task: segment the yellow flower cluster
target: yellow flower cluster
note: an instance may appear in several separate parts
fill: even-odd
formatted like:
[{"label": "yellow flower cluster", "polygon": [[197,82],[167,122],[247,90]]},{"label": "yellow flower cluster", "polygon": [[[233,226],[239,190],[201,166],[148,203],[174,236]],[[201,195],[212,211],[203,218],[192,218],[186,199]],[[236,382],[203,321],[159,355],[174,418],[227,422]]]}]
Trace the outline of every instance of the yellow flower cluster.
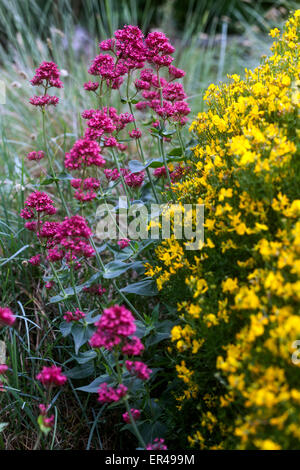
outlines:
[{"label": "yellow flower cluster", "polygon": [[[148,266],[148,274],[156,279],[158,289],[172,300],[172,290],[179,314],[178,324],[172,328],[171,345],[177,356],[176,370],[185,392],[177,397],[180,402],[181,416],[187,415],[186,423],[187,443],[201,449],[226,448],[249,449],[297,449],[300,443],[300,366],[292,361],[295,341],[300,339],[300,173],[299,136],[300,76],[299,55],[300,51],[300,9],[286,23],[282,33],[276,28],[269,33],[275,40],[271,49],[272,55],[253,71],[246,69],[244,79],[232,74],[229,84],[210,85],[204,97],[209,110],[198,114],[190,129],[199,143],[193,150],[191,170],[184,180],[173,186],[179,202],[205,204],[205,243],[201,250],[193,252],[184,250],[184,244],[173,238],[162,243],[156,251],[157,266]],[[213,409],[205,398],[208,392],[212,395]]]}]

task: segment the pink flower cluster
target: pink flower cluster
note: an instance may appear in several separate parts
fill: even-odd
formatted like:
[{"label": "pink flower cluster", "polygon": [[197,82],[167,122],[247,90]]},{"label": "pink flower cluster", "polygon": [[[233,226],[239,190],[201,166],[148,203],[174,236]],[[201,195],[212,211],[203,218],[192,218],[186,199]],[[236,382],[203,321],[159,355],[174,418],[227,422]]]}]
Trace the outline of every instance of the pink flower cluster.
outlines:
[{"label": "pink flower cluster", "polygon": [[98,390],[98,401],[102,403],[110,403],[119,401],[122,398],[126,395],[128,388],[122,384],[121,384],[116,387],[118,388],[108,387],[107,383],[102,383]]},{"label": "pink flower cluster", "polygon": [[[105,309],[99,321],[95,324],[97,328],[90,341],[90,345],[95,348],[103,347],[110,350],[120,345],[120,349],[124,355],[138,355],[143,351],[144,347],[139,339],[135,336],[131,336],[136,330],[135,322],[131,312],[123,306],[115,305],[115,306]],[[99,401],[103,403],[117,401],[125,395],[128,388],[121,384],[115,389],[111,387],[108,388],[106,382],[98,389],[99,397]],[[137,361],[126,361],[126,366],[129,371],[145,381],[149,376],[151,372],[144,363]]]},{"label": "pink flower cluster", "polygon": [[131,312],[123,306],[116,305],[104,310],[100,320],[96,323],[97,329],[90,341],[91,346],[95,348],[104,347],[110,350],[121,343],[121,350],[124,355],[140,355],[144,348],[144,347],[140,340],[135,336],[131,336],[136,330],[135,322]]},{"label": "pink flower cluster", "polygon": [[0,326],[3,325],[3,326],[7,325],[8,326],[12,326],[14,323],[16,319],[14,315],[11,310],[7,307],[0,307]]},{"label": "pink flower cluster", "polygon": [[[145,101],[141,101],[135,106],[139,109],[151,108],[163,119],[170,119],[183,125],[187,120],[186,116],[190,113],[190,109],[185,100],[186,96],[183,87],[180,83],[171,83],[175,80],[183,77],[186,72],[171,65],[173,60],[172,54],[176,51],[164,33],[160,32],[150,32],[145,39],[140,29],[136,26],[126,25],[124,28],[116,31],[113,38],[101,42],[99,46],[102,51],[111,52],[114,56],[107,54],[100,54],[94,60],[89,70],[90,74],[101,77],[102,82],[106,82],[110,88],[119,88],[123,81],[123,76],[135,69],[143,69],[135,83],[137,90],[142,91],[142,95]],[[168,80],[159,77],[158,72],[163,67],[168,67]],[[146,61],[154,67],[155,73],[150,69],[144,68]],[[163,103],[160,99],[160,89],[162,89]],[[134,131],[132,138],[140,138]],[[88,86],[93,89],[92,85]]]},{"label": "pink flower cluster", "polygon": [[100,184],[100,180],[96,178],[91,177],[89,178],[83,179],[79,178],[71,180],[71,183],[72,187],[76,188],[77,190],[74,195],[75,198],[83,202],[91,201],[97,197],[97,193],[94,191],[99,188]]},{"label": "pink flower cluster", "polygon": [[132,374],[136,375],[139,379],[144,380],[148,380],[152,371],[152,370],[148,368],[146,364],[140,361],[132,361],[126,360],[125,363],[127,370]]},{"label": "pink flower cluster", "polygon": [[[131,408],[130,413],[131,411],[131,415],[134,421],[138,421],[136,420],[140,419],[141,412],[137,409]],[[122,415],[122,416],[125,423],[130,424],[131,422],[130,417],[128,412],[127,412]]]},{"label": "pink flower cluster", "polygon": [[53,205],[53,201],[51,199],[46,193],[38,191],[33,191],[28,197],[25,202],[26,207],[22,210],[20,214],[22,218],[27,219],[31,219],[36,218],[38,214],[43,212],[48,215],[52,215],[56,213],[56,209]]},{"label": "pink flower cluster", "polygon": [[[85,132],[85,137],[92,140],[102,139],[103,146],[110,147],[114,146],[119,147],[116,137],[120,131],[124,129],[128,124],[133,122],[134,120],[133,116],[129,113],[124,113],[118,114],[116,109],[113,107],[104,107],[100,110],[96,110],[92,109],[86,110],[82,113],[82,117],[87,120],[87,128]],[[105,136],[104,134],[110,134]],[[111,134],[115,133],[115,135]]]},{"label": "pink flower cluster", "polygon": [[159,167],[154,170],[153,175],[157,178],[165,178],[167,176],[166,173],[166,169],[163,165],[162,167]]},{"label": "pink flower cluster", "polygon": [[45,156],[44,152],[42,151],[32,151],[27,154],[27,159],[31,161],[38,161],[44,158]]},{"label": "pink flower cluster", "polygon": [[52,385],[61,386],[65,384],[67,380],[66,376],[62,374],[61,367],[58,367],[54,365],[53,365],[49,367],[44,366],[41,371],[36,377],[36,379],[40,381],[44,386],[48,387]]},{"label": "pink flower cluster", "polygon": [[39,404],[40,416],[42,416],[43,424],[46,427],[52,428],[54,424],[55,418],[53,414],[51,416],[47,417],[47,413],[49,409],[50,406],[49,405]]},{"label": "pink flower cluster", "polygon": [[123,306],[115,305],[115,306],[105,309],[99,321],[96,323],[97,329],[90,341],[91,346],[95,348],[104,347],[110,350],[121,343],[125,345],[126,343],[126,339],[135,332],[136,328],[134,318],[131,312]]},{"label": "pink flower cluster", "polygon": [[39,254],[37,255],[36,255],[32,257],[28,260],[30,264],[32,264],[34,266],[39,266],[41,262],[41,255]]},{"label": "pink flower cluster", "polygon": [[49,88],[53,87],[58,88],[63,88],[63,84],[60,78],[60,72],[57,66],[54,62],[47,62],[43,61],[36,70],[33,79],[30,81],[33,86],[41,86],[45,89],[45,94],[42,96],[35,96],[30,99],[30,103],[35,106],[46,107],[44,106],[52,105],[56,106],[59,102],[59,98],[55,96],[48,95],[46,92]]},{"label": "pink flower cluster", "polygon": [[75,311],[75,312],[68,311],[64,314],[63,318],[65,319],[67,323],[78,321],[81,319],[85,318],[86,314],[77,308]]},{"label": "pink flower cluster", "polygon": [[147,450],[167,450],[167,446],[164,443],[164,439],[162,438],[155,438],[153,443],[151,443],[147,444],[146,449]]},{"label": "pink flower cluster", "polygon": [[69,169],[74,170],[79,169],[83,167],[89,167],[93,165],[99,167],[103,166],[105,163],[105,161],[100,153],[100,149],[99,145],[96,141],[87,139],[88,138],[83,138],[76,141],[70,152],[66,153],[65,158],[65,167]]},{"label": "pink flower cluster", "polygon": [[[54,236],[48,245],[49,247],[47,259],[51,261],[57,261],[65,258],[68,262],[72,262],[77,259],[78,255],[87,258],[94,256],[94,250],[91,246],[88,240],[92,234],[91,230],[88,226],[86,221],[82,216],[76,215],[71,217],[67,217],[60,223],[54,226]],[[51,225],[50,229],[52,229]]]},{"label": "pink flower cluster", "polygon": [[119,245],[120,249],[123,249],[127,247],[128,245],[129,247],[130,241],[130,240],[126,238],[120,240],[116,243]]},{"label": "pink flower cluster", "polygon": [[37,86],[41,85],[47,88],[50,87],[63,88],[63,84],[60,79],[60,72],[57,66],[54,62],[47,62],[43,61],[36,70],[33,79],[30,81],[33,86]]},{"label": "pink flower cluster", "polygon": [[129,132],[129,136],[134,139],[138,139],[141,138],[142,134],[143,133],[139,130],[141,129],[133,129],[133,130]]},{"label": "pink flower cluster", "polygon": [[113,181],[117,180],[120,176],[120,174],[118,170],[116,169],[106,169],[105,168],[104,173],[108,181]]},{"label": "pink flower cluster", "polygon": [[132,337],[127,339],[123,347],[122,348],[122,353],[125,355],[139,356],[144,350],[144,346],[139,339],[135,336]]},{"label": "pink flower cluster", "polygon": [[132,70],[142,68],[146,59],[146,48],[143,40],[144,37],[140,29],[136,26],[126,25],[122,29],[115,31],[113,39],[109,39],[101,42],[99,45],[100,50],[112,52],[116,58],[108,54],[102,54],[102,53],[95,57],[89,70],[89,74],[100,77],[102,82],[105,82],[110,87],[117,90],[123,82],[124,76]]},{"label": "pink flower cluster", "polygon": [[98,82],[94,82],[90,81],[86,83],[84,83],[84,89],[87,91],[96,91],[98,89],[99,85],[99,83]]},{"label": "pink flower cluster", "polygon": [[35,96],[31,98],[30,98],[29,102],[34,106],[39,107],[45,107],[51,105],[56,106],[59,102],[59,98],[55,96],[53,96],[46,94],[47,95],[39,96]]},{"label": "pink flower cluster", "polygon": [[125,169],[121,169],[121,171],[123,175],[125,183],[127,186],[137,188],[135,187],[140,187],[143,183],[145,176],[145,175],[144,171],[139,172],[135,173],[131,173],[129,170]]},{"label": "pink flower cluster", "polygon": [[8,369],[8,366],[5,364],[0,364],[0,375],[5,375]]},{"label": "pink flower cluster", "polygon": [[[153,73],[151,69],[143,69],[140,74],[140,78],[135,83],[145,100],[137,102],[136,109],[143,110],[148,107],[156,112],[159,117],[164,120],[170,119],[172,121],[177,122],[183,125],[187,122],[187,116],[191,110],[185,100],[187,97],[181,83],[173,83],[175,76],[182,76],[184,72],[172,66],[169,69],[169,81],[162,77],[159,77]],[[162,101],[160,94],[160,89],[162,94]]]},{"label": "pink flower cluster", "polygon": [[83,291],[93,295],[100,296],[102,296],[106,291],[105,287],[104,289],[99,283],[98,285],[94,285],[89,287],[84,287]]}]

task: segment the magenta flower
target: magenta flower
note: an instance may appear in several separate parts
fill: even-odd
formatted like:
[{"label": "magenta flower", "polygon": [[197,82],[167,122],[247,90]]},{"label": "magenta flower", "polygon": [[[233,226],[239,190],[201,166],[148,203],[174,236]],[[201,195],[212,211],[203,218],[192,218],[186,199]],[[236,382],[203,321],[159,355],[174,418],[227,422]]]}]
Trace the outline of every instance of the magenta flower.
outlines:
[{"label": "magenta flower", "polygon": [[54,365],[53,365],[49,367],[43,367],[41,372],[36,376],[36,379],[40,381],[43,385],[47,387],[53,385],[59,386],[63,386],[66,382],[67,381],[67,377],[61,373],[61,367],[58,367]]},{"label": "magenta flower", "polygon": [[133,130],[129,132],[129,136],[134,139],[139,139],[142,135],[142,131],[141,133],[140,129],[133,129]]},{"label": "magenta flower", "polygon": [[52,428],[54,424],[55,419],[54,415],[52,415],[49,417],[47,417],[47,413],[49,409],[50,406],[49,405],[39,404],[40,416],[42,416],[43,420],[43,425],[46,427]]},{"label": "magenta flower", "polygon": [[93,165],[99,167],[104,165],[105,161],[100,153],[100,149],[99,144],[95,141],[83,138],[76,141],[72,149],[65,156],[65,167],[74,170],[79,169],[85,166],[88,167]]},{"label": "magenta flower", "polygon": [[4,325],[11,326],[13,325],[16,319],[14,315],[11,310],[7,307],[0,307],[0,325]]},{"label": "magenta flower", "polygon": [[43,61],[36,70],[33,79],[30,81],[33,86],[41,85],[45,87],[50,87],[63,88],[63,84],[60,79],[60,73],[57,65],[53,62],[47,62]]},{"label": "magenta flower", "polygon": [[0,375],[5,375],[8,369],[8,366],[5,364],[0,364]]},{"label": "magenta flower", "polygon": [[82,256],[86,258],[92,257],[95,253],[88,240],[92,233],[91,229],[88,226],[86,221],[82,216],[77,215],[69,218],[67,217],[55,227],[55,233],[51,243],[53,247],[49,247],[47,257],[51,261],[57,261],[64,258],[68,261],[73,263],[77,258],[77,256]]},{"label": "magenta flower", "polygon": [[119,245],[120,249],[123,249],[127,247],[127,245],[128,247],[130,243],[129,239],[125,238],[120,240],[116,243]]},{"label": "magenta flower", "polygon": [[129,173],[128,170],[125,170],[124,172],[123,170],[124,180],[127,186],[132,187],[140,187],[143,183],[145,177],[145,173],[143,171],[135,173]]},{"label": "magenta flower", "polygon": [[39,266],[41,262],[41,255],[39,254],[37,255],[36,255],[32,257],[28,260],[30,264],[31,263],[34,266]]},{"label": "magenta flower", "polygon": [[47,281],[45,284],[45,288],[47,289],[51,289],[54,285],[54,282],[52,281]]},{"label": "magenta flower", "polygon": [[93,295],[102,296],[106,291],[105,287],[104,289],[100,284],[98,285],[91,286],[89,287],[85,287],[83,288],[84,292],[86,292]]},{"label": "magenta flower", "polygon": [[153,175],[158,178],[162,178],[166,177],[166,169],[163,165],[163,167],[159,167],[154,170]]},{"label": "magenta flower", "polygon": [[37,213],[45,212],[48,215],[52,215],[56,213],[56,209],[53,205],[52,199],[44,192],[34,191],[28,197],[25,202],[26,207],[22,210],[20,214],[22,218],[27,219],[31,219],[37,216],[36,212]]},{"label": "magenta flower", "polygon": [[98,89],[99,85],[99,83],[98,82],[94,82],[88,81],[90,82],[84,83],[84,89],[88,91],[96,91]]},{"label": "magenta flower", "polygon": [[152,370],[148,368],[146,364],[140,361],[132,361],[126,360],[125,363],[127,370],[131,373],[135,375],[142,380],[148,380],[152,371]]},{"label": "magenta flower", "polygon": [[105,309],[99,321],[95,323],[97,329],[90,341],[91,346],[95,348],[104,347],[110,350],[135,332],[136,328],[134,318],[131,312],[123,306],[115,305],[115,306]]},{"label": "magenta flower", "polygon": [[98,401],[102,403],[110,403],[119,401],[122,398],[126,395],[128,388],[122,384],[120,384],[117,388],[109,387],[108,388],[107,383],[103,383],[98,390]]},{"label": "magenta flower", "polygon": [[144,350],[144,346],[140,340],[140,339],[134,336],[131,336],[133,337],[127,339],[123,347],[122,348],[122,353],[125,355],[130,355],[137,356],[141,354]]},{"label": "magenta flower", "polygon": [[[136,421],[141,418],[140,417],[141,413],[140,412],[138,409],[131,408],[131,414],[134,421]],[[125,423],[130,424],[131,422],[130,417],[128,412],[127,412],[122,415],[122,416]]]},{"label": "magenta flower", "polygon": [[29,103],[35,106],[43,107],[51,105],[55,106],[58,104],[59,100],[59,98],[55,96],[51,96],[47,94],[43,96],[35,96],[31,98],[30,97]]},{"label": "magenta flower", "polygon": [[164,443],[164,439],[162,438],[155,438],[153,443],[151,443],[147,444],[146,449],[147,450],[167,450],[167,446]]},{"label": "magenta flower", "polygon": [[185,71],[181,69],[174,67],[176,66],[170,65],[168,71],[169,69],[169,74],[172,80],[174,79],[178,79],[183,77],[184,75],[185,77]]},{"label": "magenta flower", "polygon": [[83,318],[85,318],[86,314],[77,308],[75,311],[75,312],[68,311],[64,314],[63,318],[65,319],[67,323],[78,321]]},{"label": "magenta flower", "polygon": [[45,156],[45,155],[43,151],[32,151],[27,154],[27,159],[32,161],[33,160],[38,161],[44,158]]}]

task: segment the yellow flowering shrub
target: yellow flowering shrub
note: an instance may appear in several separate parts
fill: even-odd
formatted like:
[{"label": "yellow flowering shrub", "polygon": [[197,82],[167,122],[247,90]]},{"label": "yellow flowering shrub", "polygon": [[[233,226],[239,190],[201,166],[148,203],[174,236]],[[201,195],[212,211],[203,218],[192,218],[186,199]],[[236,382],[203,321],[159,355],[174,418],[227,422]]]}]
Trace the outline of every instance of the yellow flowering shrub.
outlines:
[{"label": "yellow flowering shrub", "polygon": [[299,62],[300,40],[300,9],[287,22],[282,32],[276,28],[269,33],[275,40],[271,49],[272,55],[253,71],[245,69],[245,79],[232,74],[229,84],[210,85],[205,95],[208,110],[199,114],[190,129],[197,143],[194,148],[190,171],[184,180],[175,184],[173,190],[179,202],[205,204],[205,243],[199,251],[184,250],[184,243],[173,238],[162,243],[156,250],[156,264],[148,267],[148,274],[155,277],[160,294],[177,304],[178,320],[171,333],[171,340],[168,351],[173,360],[178,382],[173,391],[172,411],[174,423],[182,436],[182,444],[199,449],[298,449],[300,445],[300,366],[292,358],[296,340],[300,340],[300,171],[299,136],[300,70]]}]

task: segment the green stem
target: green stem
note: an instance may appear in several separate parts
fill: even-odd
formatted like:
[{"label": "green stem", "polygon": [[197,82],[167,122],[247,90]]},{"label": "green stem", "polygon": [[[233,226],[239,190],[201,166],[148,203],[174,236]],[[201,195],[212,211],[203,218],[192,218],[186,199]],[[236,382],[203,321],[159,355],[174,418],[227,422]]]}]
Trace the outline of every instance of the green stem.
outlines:
[{"label": "green stem", "polygon": [[39,446],[42,436],[42,434],[43,433],[39,432],[37,439],[34,446],[33,450],[37,450]]},{"label": "green stem", "polygon": [[[174,204],[175,202],[175,198],[172,190],[172,186],[169,169],[167,163],[164,150],[163,137],[164,136],[160,136],[159,141],[159,148],[160,154],[163,160],[166,171],[168,181],[170,189],[172,200]],[[160,83],[159,68],[157,71],[157,77],[159,85],[159,90],[161,107],[163,107],[163,99],[161,81]],[[160,119],[160,127],[162,130],[163,126],[163,121],[164,120]]]},{"label": "green stem", "polygon": [[128,206],[130,206],[130,200],[132,196],[131,192],[127,186],[123,175],[121,171],[120,165],[116,154],[115,153],[113,147],[112,150],[112,154],[116,165],[119,173],[120,175],[124,190],[126,194]]},{"label": "green stem", "polygon": [[96,246],[92,237],[90,237],[89,240],[92,246],[95,251],[97,261],[99,266],[102,271],[105,271],[105,267],[103,262],[96,248]]},{"label": "green stem", "polygon": [[[74,275],[73,261],[71,258],[70,275],[71,273],[71,282],[73,289],[74,294],[79,308],[81,311],[82,309],[79,298],[78,294],[76,290],[75,280]],[[71,253],[71,257],[72,259],[72,251]]]},{"label": "green stem", "polygon": [[[144,450],[146,447],[146,445],[144,440],[140,433],[131,413],[131,411],[128,400],[127,398],[124,398],[124,402],[132,425],[137,438],[141,445]],[[119,362],[119,354],[117,351],[115,354],[116,367],[118,375],[118,380],[120,385],[122,382],[122,373]]]},{"label": "green stem", "polygon": [[163,160],[165,169],[166,169],[166,173],[172,199],[173,203],[175,203],[175,199],[174,194],[172,190],[172,184],[170,176],[169,168],[168,167],[164,150],[163,142],[163,138],[160,136],[158,140],[159,144],[159,149],[160,155]]},{"label": "green stem", "polygon": [[[128,73],[127,86],[127,102],[129,106],[130,112],[134,118],[134,122],[133,120],[135,130],[137,130],[137,127],[134,113],[132,105],[131,100],[129,97],[129,87],[130,73]],[[151,175],[151,174],[148,167],[147,166],[146,171],[147,175],[150,182],[153,194],[155,198],[157,204],[159,204],[159,200],[156,191]],[[136,139],[136,143],[138,152],[143,163],[144,165],[145,163],[145,159],[144,154],[140,140],[141,139]]]},{"label": "green stem", "polygon": [[131,309],[143,324],[145,324],[145,321],[141,314],[138,312],[132,304],[127,298],[121,291],[117,285],[116,281],[114,279],[113,283],[115,288],[119,294]]},{"label": "green stem", "polygon": [[51,171],[51,175],[54,180],[57,189],[62,203],[68,217],[70,216],[70,213],[65,201],[64,197],[58,182],[56,178],[56,175],[53,167],[52,160],[49,153],[46,135],[45,124],[45,111],[46,110],[42,109],[42,121],[43,135],[44,145],[47,156]]},{"label": "green stem", "polygon": [[179,126],[179,124],[176,124],[176,128],[177,134],[181,148],[183,154],[183,156],[185,152],[184,148],[184,144],[182,139],[181,132]]},{"label": "green stem", "polygon": [[143,449],[146,449],[146,445],[144,440],[139,431],[135,421],[132,415],[128,400],[126,397],[124,400],[126,408],[127,411],[132,425],[137,438],[141,445]]}]

